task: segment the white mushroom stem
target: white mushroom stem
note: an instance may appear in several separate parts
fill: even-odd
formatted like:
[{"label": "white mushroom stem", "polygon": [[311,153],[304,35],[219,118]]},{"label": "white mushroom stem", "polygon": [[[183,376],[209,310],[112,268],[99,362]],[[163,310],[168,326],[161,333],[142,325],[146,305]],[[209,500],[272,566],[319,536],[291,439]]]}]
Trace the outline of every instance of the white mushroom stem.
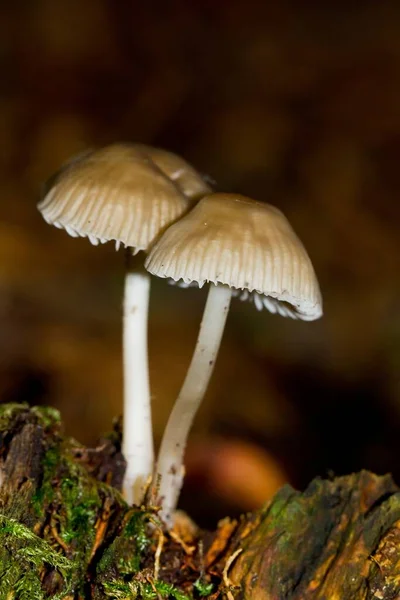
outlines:
[{"label": "white mushroom stem", "polygon": [[152,429],[150,391],[148,367],[147,334],[148,311],[150,287],[150,277],[148,273],[127,270],[125,281],[123,328],[123,359],[124,381],[123,452],[127,464],[123,486],[124,496],[129,504],[142,504],[145,488],[152,473],[154,464],[154,453]]},{"label": "white mushroom stem", "polygon": [[179,395],[176,401],[168,421],[161,444],[156,470],[156,475],[160,477],[160,484],[157,494],[162,504],[161,515],[167,524],[172,525],[172,514],[176,507],[184,477],[184,467],[183,462],[187,439],[194,418],[207,389],[214,367],[223,333],[231,299],[231,289],[226,286],[210,284],[208,296],[204,311],[196,346],[189,369]]}]

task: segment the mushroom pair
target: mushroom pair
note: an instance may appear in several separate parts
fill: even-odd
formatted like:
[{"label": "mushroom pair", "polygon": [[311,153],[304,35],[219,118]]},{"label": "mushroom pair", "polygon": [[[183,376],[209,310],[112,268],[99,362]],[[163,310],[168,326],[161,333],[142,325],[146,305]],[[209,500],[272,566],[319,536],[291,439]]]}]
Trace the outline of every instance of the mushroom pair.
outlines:
[{"label": "mushroom pair", "polygon": [[187,211],[193,201],[211,191],[209,186],[189,164],[178,156],[163,150],[141,145],[117,144],[86,154],[66,164],[49,182],[45,195],[38,208],[47,222],[65,230],[73,237],[88,237],[93,245],[114,240],[118,251],[121,244],[126,246],[128,259],[124,290],[123,321],[124,416],[123,437],[123,451],[127,464],[124,482],[124,493],[128,502],[140,504],[143,499],[143,491],[153,471],[154,457],[148,366],[147,339],[147,329],[150,277],[138,260],[133,264],[130,256],[142,250],[146,252],[164,229]]},{"label": "mushroom pair", "polygon": [[[322,316],[322,303],[318,283],[309,257],[287,220],[277,208],[239,195],[210,193],[208,186],[190,165],[175,155],[143,146],[113,146],[88,156],[64,169],[39,207],[45,219],[54,225],[65,228],[70,234],[88,236],[92,242],[114,240],[134,249],[149,251],[144,267],[154,275],[180,281],[185,285],[211,283],[198,338],[189,369],[165,430],[154,474],[161,485],[153,494],[153,500],[161,499],[161,515],[170,525],[183,481],[183,460],[188,434],[211,377],[222,336],[232,295],[254,301],[256,308],[303,320],[313,320]],[[124,319],[124,433],[123,450],[128,463],[124,491],[128,501],[141,502],[145,481],[152,472],[153,456],[147,359],[147,337],[146,332],[149,279],[144,272],[128,271],[125,286]],[[190,203],[202,197],[193,209]]]}]

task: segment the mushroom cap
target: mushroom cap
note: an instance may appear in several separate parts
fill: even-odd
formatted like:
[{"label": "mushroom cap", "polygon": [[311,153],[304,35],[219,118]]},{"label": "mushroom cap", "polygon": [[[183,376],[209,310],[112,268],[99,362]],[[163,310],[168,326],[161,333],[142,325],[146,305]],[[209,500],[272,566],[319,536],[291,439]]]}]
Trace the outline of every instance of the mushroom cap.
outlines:
[{"label": "mushroom cap", "polygon": [[51,186],[42,201],[38,204],[38,208],[47,222],[67,231],[72,236],[88,236],[93,243],[115,240],[137,250],[147,250],[161,231],[189,209],[189,200],[175,184],[158,167],[147,155],[133,145],[115,144],[83,155],[66,164],[51,180]]},{"label": "mushroom cap", "polygon": [[178,155],[163,149],[141,144],[134,145],[150,158],[166,176],[173,181],[183,194],[191,200],[196,200],[212,192],[211,188],[193,166]]},{"label": "mushroom cap", "polygon": [[187,214],[176,223],[168,228],[149,253],[145,265],[149,272],[160,277],[167,277],[177,281],[181,279],[187,284],[195,281],[200,287],[206,282],[228,285],[236,290],[241,290],[245,300],[250,293],[258,309],[264,306],[272,312],[277,312],[285,316],[313,321],[322,315],[322,301],[318,283],[311,261],[304,247],[284,215],[276,207],[236,194],[215,193],[205,197]]}]

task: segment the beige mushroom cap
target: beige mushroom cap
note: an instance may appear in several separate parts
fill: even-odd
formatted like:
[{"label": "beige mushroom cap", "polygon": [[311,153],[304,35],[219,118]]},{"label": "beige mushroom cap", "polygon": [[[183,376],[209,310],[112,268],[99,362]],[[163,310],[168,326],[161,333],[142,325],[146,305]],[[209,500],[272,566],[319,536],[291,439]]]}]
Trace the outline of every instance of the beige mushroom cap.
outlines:
[{"label": "beige mushroom cap", "polygon": [[178,155],[160,148],[156,148],[147,145],[137,144],[135,146],[143,151],[158,167],[166,176],[172,180],[175,184],[183,193],[187,197],[191,200],[196,200],[212,192],[211,188],[193,166]]},{"label": "beige mushroom cap", "polygon": [[174,183],[157,166],[149,157],[133,145],[115,144],[79,157],[64,166],[53,179],[52,185],[43,200],[39,203],[38,208],[47,222],[64,229],[72,236],[87,236],[93,244],[113,240],[122,243],[137,250],[147,250],[162,230],[182,215],[189,208],[189,200]]},{"label": "beige mushroom cap", "polygon": [[177,281],[181,279],[186,283],[196,282],[201,286],[206,282],[224,284],[243,292],[244,300],[251,294],[258,309],[264,306],[272,312],[305,320],[313,320],[322,316],[322,301],[318,283],[311,261],[304,247],[283,214],[273,206],[239,195],[216,193],[205,197],[186,215],[165,232],[149,253],[145,265],[149,272],[160,277],[167,277]]}]

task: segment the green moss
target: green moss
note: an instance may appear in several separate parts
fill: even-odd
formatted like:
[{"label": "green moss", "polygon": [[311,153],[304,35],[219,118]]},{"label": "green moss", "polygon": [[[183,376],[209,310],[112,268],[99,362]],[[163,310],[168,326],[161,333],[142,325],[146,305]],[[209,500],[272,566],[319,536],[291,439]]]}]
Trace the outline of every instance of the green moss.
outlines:
[{"label": "green moss", "polygon": [[149,576],[147,581],[143,581],[137,578],[127,583],[120,581],[105,583],[104,588],[104,595],[111,600],[157,600],[161,598],[164,600],[189,600],[191,598],[172,585],[161,581],[152,581]]},{"label": "green moss", "polygon": [[0,432],[3,433],[8,431],[12,428],[12,424],[15,420],[19,416],[30,409],[27,404],[9,403],[11,404],[0,404]]},{"label": "green moss", "polygon": [[[45,541],[36,536],[29,528],[15,520],[4,515],[0,515],[0,599],[13,598],[20,600],[45,600],[50,597],[54,600],[64,598],[70,588],[70,576],[72,568],[72,562],[57,552]],[[50,596],[42,589],[41,574],[46,567],[57,571],[60,577],[62,591]]]},{"label": "green moss", "polygon": [[189,596],[188,596],[172,585],[161,581],[156,581],[158,582],[154,582],[154,586],[159,594],[164,598],[168,599],[171,598],[175,600],[189,600]]},{"label": "green moss", "polygon": [[132,511],[125,524],[120,535],[118,535],[104,553],[102,558],[99,563],[97,571],[100,576],[113,572],[118,572],[127,580],[133,576],[139,571],[143,555],[149,545],[150,541],[146,531],[146,527],[152,515],[149,511],[143,510]]},{"label": "green moss", "polygon": [[25,414],[29,414],[31,423],[33,415],[35,421],[45,429],[55,428],[59,428],[61,424],[60,412],[51,407],[34,407],[30,408],[28,404],[22,403],[0,404],[0,432],[6,432],[12,429],[12,425]]},{"label": "green moss", "polygon": [[282,516],[290,503],[292,498],[296,496],[296,493],[290,485],[284,485],[277,493],[274,497],[272,501],[266,505],[265,509],[260,512],[263,517],[268,516],[268,521],[270,526],[273,527],[280,522]]},{"label": "green moss", "polygon": [[213,592],[214,586],[212,583],[209,583],[202,578],[200,577],[201,578],[197,579],[193,585],[194,590],[197,592],[198,596],[203,597],[207,597]]},{"label": "green moss", "polygon": [[88,481],[82,481],[83,474],[77,468],[76,472],[70,472],[70,476],[63,479],[57,491],[59,498],[63,503],[60,514],[60,534],[62,539],[68,544],[74,543],[84,555],[87,548],[91,549],[93,545],[95,535],[95,531],[94,527],[97,519],[97,513],[101,506],[101,500],[95,485],[90,486]]},{"label": "green moss", "polygon": [[[155,511],[128,508],[118,491],[94,479],[83,463],[76,459],[76,442],[60,436],[59,412],[45,408],[30,409],[25,404],[0,407],[0,435],[8,437],[27,423],[37,424],[46,429],[44,453],[41,458],[42,473],[38,480],[28,482],[15,494],[5,495],[2,503],[3,511],[0,515],[0,600],[56,600],[68,596],[85,598],[90,585],[90,596],[97,599],[104,598],[150,600],[154,599],[189,600],[188,596],[172,585],[153,578],[153,572],[143,566],[150,564],[153,558],[149,553],[152,534],[160,526]],[[97,524],[106,506],[111,508],[107,518],[107,528],[101,535],[101,544],[96,538]],[[205,595],[205,587],[200,582],[196,596]],[[33,531],[39,532],[39,538]]]},{"label": "green moss", "polygon": [[48,506],[53,501],[55,489],[53,484],[53,480],[55,477],[60,457],[58,447],[53,447],[48,450],[44,456],[42,461],[43,471],[43,478],[41,486],[37,489],[35,491],[32,498],[32,505],[37,515],[39,516],[43,513],[44,507]]},{"label": "green moss", "polygon": [[40,407],[32,407],[30,410],[31,414],[35,415],[42,426],[47,429],[51,428],[56,427],[58,428],[61,424],[61,419],[59,411],[51,407],[44,406]]},{"label": "green moss", "polygon": [[149,543],[149,539],[146,532],[147,523],[153,518],[153,514],[149,511],[143,510],[135,511],[132,515],[124,529],[123,535],[127,538],[135,541],[137,551],[140,555],[145,551]]},{"label": "green moss", "polygon": [[102,500],[100,496],[100,487],[95,480],[91,478],[83,466],[75,462],[64,444],[48,449],[43,460],[44,472],[42,483],[34,496],[34,505],[38,514],[43,514],[43,510],[52,508],[57,515],[57,525],[61,539],[68,545],[73,543],[74,549],[74,554],[78,553],[79,560],[84,559],[87,552],[92,548],[95,534],[94,526],[97,518],[98,511],[102,504]]},{"label": "green moss", "polygon": [[151,574],[143,570],[143,560],[150,544],[147,528],[149,524],[158,526],[158,522],[154,513],[149,510],[134,510],[128,517],[119,535],[105,552],[98,566],[97,573],[102,586],[96,597],[101,598],[105,597],[113,599],[136,600],[151,600],[160,598],[178,600],[189,600],[188,596],[175,587],[162,581],[153,579]]},{"label": "green moss", "polygon": [[[43,478],[40,486],[36,491],[33,497],[33,506],[38,517],[44,514],[51,515],[50,527],[47,533],[48,539],[55,545],[61,544],[67,555],[74,558],[71,574],[71,586],[74,592],[80,592],[83,584],[94,546],[96,533],[96,523],[103,504],[104,496],[115,500],[119,495],[118,491],[98,482],[90,476],[85,467],[76,461],[71,450],[71,442],[58,440],[47,451],[43,459]],[[122,506],[124,502],[119,497],[119,501]],[[54,531],[57,535],[54,540]]]}]

